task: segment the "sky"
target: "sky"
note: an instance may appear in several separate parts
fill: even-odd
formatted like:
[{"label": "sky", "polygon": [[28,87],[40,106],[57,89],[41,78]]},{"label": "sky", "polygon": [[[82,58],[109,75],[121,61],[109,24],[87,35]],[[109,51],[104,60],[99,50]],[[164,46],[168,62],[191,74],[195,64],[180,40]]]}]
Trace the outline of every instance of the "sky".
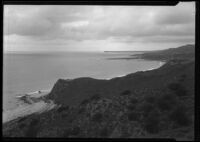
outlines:
[{"label": "sky", "polygon": [[195,2],[182,2],[175,6],[88,6],[84,5],[80,6],[70,5],[4,5],[4,23],[3,27],[4,33],[4,51],[40,51],[38,52],[46,51],[50,52],[59,51],[110,51],[117,50],[115,51],[128,50],[136,51],[151,50],[157,50],[169,48],[173,48],[187,44],[194,44],[195,36]]}]

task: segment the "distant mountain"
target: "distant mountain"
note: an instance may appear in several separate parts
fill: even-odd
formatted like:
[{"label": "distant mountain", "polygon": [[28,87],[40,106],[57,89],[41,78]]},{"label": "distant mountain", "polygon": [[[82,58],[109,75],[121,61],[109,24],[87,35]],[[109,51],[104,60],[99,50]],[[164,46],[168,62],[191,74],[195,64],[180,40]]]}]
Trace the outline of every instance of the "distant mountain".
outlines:
[{"label": "distant mountain", "polygon": [[180,59],[194,59],[195,47],[194,45],[188,44],[189,45],[185,45],[177,48],[172,48],[164,50],[156,51],[154,51],[138,55],[139,58],[154,60],[163,60]]}]

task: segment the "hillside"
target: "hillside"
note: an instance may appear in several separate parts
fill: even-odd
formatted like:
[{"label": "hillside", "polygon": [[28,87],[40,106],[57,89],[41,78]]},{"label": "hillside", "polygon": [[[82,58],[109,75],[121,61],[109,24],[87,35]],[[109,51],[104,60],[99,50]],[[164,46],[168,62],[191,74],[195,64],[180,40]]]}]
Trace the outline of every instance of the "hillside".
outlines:
[{"label": "hillside", "polygon": [[[55,84],[47,98],[54,101],[58,106],[47,112],[40,114],[34,114],[8,122],[3,125],[3,136],[8,137],[63,137],[67,138],[71,137],[86,138],[156,138],[174,138],[177,140],[194,140],[194,69],[195,65],[194,58],[194,52],[185,52],[182,50],[187,50],[189,46],[182,46],[184,47],[162,51],[163,59],[167,59],[165,55],[167,54],[171,54],[174,49],[174,53],[179,54],[181,58],[175,58],[168,60],[166,64],[157,69],[149,71],[142,71],[124,76],[107,80],[99,80],[91,78],[80,78],[69,80],[59,79]],[[153,55],[158,56],[158,53],[151,52],[151,58]],[[189,56],[188,54],[193,54]]]},{"label": "hillside", "polygon": [[189,45],[185,45],[177,48],[172,48],[164,50],[149,52],[142,54],[138,55],[138,57],[143,59],[160,60],[165,60],[165,61],[173,59],[194,59],[195,50],[195,46],[193,45],[187,44]]}]

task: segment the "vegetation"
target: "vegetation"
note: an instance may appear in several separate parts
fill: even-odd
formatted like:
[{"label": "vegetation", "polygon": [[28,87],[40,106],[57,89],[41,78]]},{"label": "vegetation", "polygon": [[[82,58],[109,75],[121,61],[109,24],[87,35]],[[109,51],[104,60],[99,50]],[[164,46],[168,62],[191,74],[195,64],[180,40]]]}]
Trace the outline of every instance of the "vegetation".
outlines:
[{"label": "vegetation", "polygon": [[185,96],[187,96],[187,90],[184,88],[186,87],[184,87],[179,83],[172,83],[168,85],[168,88],[173,91],[176,95],[180,97]]},{"label": "vegetation", "polygon": [[60,113],[64,111],[67,111],[69,108],[69,106],[62,106],[60,107],[56,110]]},{"label": "vegetation", "polygon": [[175,95],[171,94],[163,94],[165,95],[161,95],[157,100],[157,102],[158,108],[162,111],[168,111],[174,108],[174,106],[175,108],[178,102],[178,100],[177,100]]},{"label": "vegetation", "polygon": [[96,101],[100,99],[101,98],[100,94],[96,94],[90,97],[90,101],[94,101],[92,100]]},{"label": "vegetation", "polygon": [[137,104],[138,102],[139,101],[135,98],[131,98],[130,101],[131,104]]},{"label": "vegetation", "polygon": [[121,95],[122,96],[130,95],[131,93],[131,91],[130,90],[126,90],[122,92]]},{"label": "vegetation", "polygon": [[148,115],[145,119],[144,122],[144,127],[147,132],[152,133],[158,133],[159,131],[160,116],[160,114],[158,110],[157,109],[153,109]]},{"label": "vegetation", "polygon": [[33,119],[32,119],[28,127],[28,130],[26,132],[26,136],[29,137],[36,137],[36,136],[38,132],[38,128],[39,120],[35,118]]},{"label": "vegetation", "polygon": [[139,121],[140,119],[140,113],[136,112],[129,112],[128,115],[128,120],[131,121]]},{"label": "vegetation", "polygon": [[105,127],[101,130],[100,131],[100,137],[107,138],[109,135],[109,131],[107,127]]},{"label": "vegetation", "polygon": [[179,105],[178,107],[173,110],[169,116],[169,118],[173,121],[174,121],[175,124],[182,126],[188,126],[191,122],[191,120],[190,120],[188,115],[186,113],[186,109],[183,105]]},{"label": "vegetation", "polygon": [[93,115],[92,120],[93,121],[98,123],[102,122],[103,116],[101,113],[97,113]]}]

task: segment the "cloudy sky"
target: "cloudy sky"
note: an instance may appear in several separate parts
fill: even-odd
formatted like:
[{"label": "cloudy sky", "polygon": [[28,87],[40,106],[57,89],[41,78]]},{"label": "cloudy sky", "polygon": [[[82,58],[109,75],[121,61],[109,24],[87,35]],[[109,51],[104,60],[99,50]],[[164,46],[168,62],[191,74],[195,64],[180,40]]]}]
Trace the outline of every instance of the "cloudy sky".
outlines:
[{"label": "cloudy sky", "polygon": [[195,2],[183,2],[185,3],[180,3],[176,6],[98,6],[88,6],[52,5],[4,5],[4,51],[93,51],[116,50],[153,50],[171,48],[186,44],[193,44],[195,37]]}]

